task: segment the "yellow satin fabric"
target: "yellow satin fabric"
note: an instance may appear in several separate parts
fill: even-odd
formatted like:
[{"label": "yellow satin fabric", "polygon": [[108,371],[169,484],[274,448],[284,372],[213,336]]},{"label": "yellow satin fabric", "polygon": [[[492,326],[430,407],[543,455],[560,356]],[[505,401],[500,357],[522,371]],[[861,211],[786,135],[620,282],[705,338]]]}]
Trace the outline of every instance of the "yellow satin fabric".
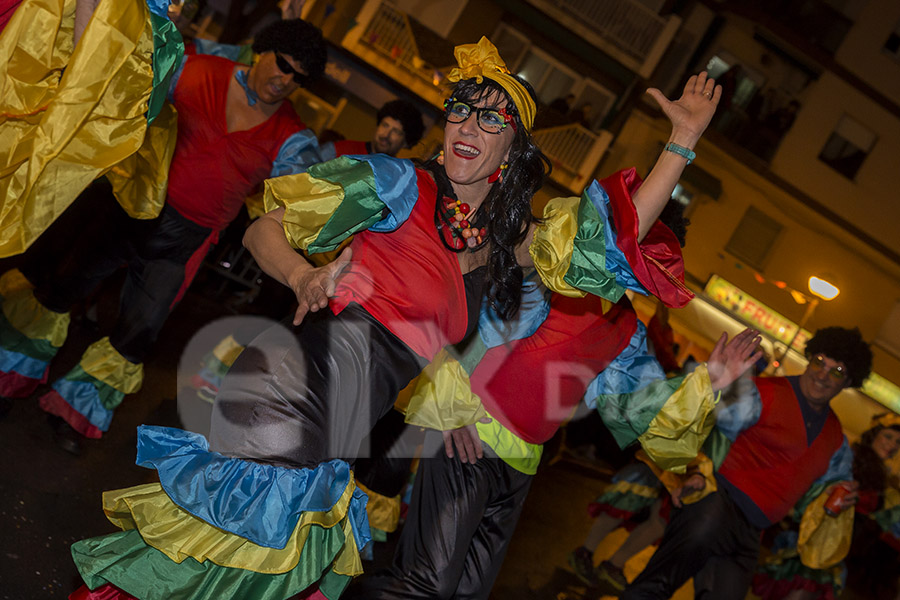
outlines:
[{"label": "yellow satin fabric", "polygon": [[529,247],[529,253],[544,284],[552,291],[571,297],[583,297],[587,294],[565,282],[564,277],[570,266],[578,224],[578,210],[581,198],[575,197],[555,198],[549,201],[543,210],[543,222],[536,228],[533,240]]},{"label": "yellow satin fabric", "polygon": [[165,202],[170,164],[174,154],[177,136],[177,110],[170,104],[166,102],[151,125],[147,128],[143,142],[138,150],[115,165],[105,174],[112,186],[116,199],[129,216],[136,219],[152,219],[159,215]]},{"label": "yellow satin fabric", "polygon": [[883,509],[888,510],[900,504],[900,491],[895,488],[891,487],[887,487],[884,492],[884,496]]},{"label": "yellow satin fabric", "polygon": [[606,494],[611,493],[631,494],[637,496],[648,498],[655,498],[660,495],[657,489],[640,484],[623,481],[618,481],[607,486],[602,493]]},{"label": "yellow satin fabric", "polygon": [[108,337],[104,337],[90,345],[85,351],[79,363],[84,371],[103,383],[125,394],[134,394],[141,388],[143,377],[143,368],[142,363],[131,363],[120,354],[111,344]]},{"label": "yellow satin fabric", "polygon": [[835,517],[828,516],[823,509],[829,494],[824,492],[806,507],[801,522],[798,541],[798,551],[803,564],[814,569],[824,569],[838,563],[845,558],[850,548],[855,511],[853,507],[844,510]]},{"label": "yellow satin fabric", "polygon": [[704,478],[706,486],[701,490],[697,490],[680,498],[684,504],[690,504],[698,501],[710,494],[717,491],[717,486],[714,474],[714,466],[711,460],[701,451],[687,466],[684,475],[664,470],[651,460],[643,450],[638,450],[634,457],[647,464],[670,493],[675,491],[683,486],[687,478],[695,474],[701,474]]},{"label": "yellow satin fabric", "polygon": [[445,431],[476,423],[481,418],[487,416],[479,397],[471,391],[469,377],[462,365],[448,353],[446,349],[442,349],[418,377],[418,384],[409,402],[406,412],[406,423],[437,430]]},{"label": "yellow satin fabric", "polygon": [[697,456],[703,443],[715,424],[713,392],[705,363],[687,376],[679,387],[649,424],[648,428],[638,439],[642,447],[657,465],[663,469],[679,473],[684,473],[688,464]]},{"label": "yellow satin fabric", "polygon": [[34,286],[25,277],[19,269],[12,268],[0,275],[0,299],[7,297],[17,292],[28,289],[33,289]]},{"label": "yellow satin fabric", "polygon": [[401,498],[399,494],[393,497],[387,497],[371,490],[365,486],[361,482],[357,482],[357,487],[367,494],[368,498],[366,509],[370,526],[389,533],[395,531],[399,524],[401,508]]},{"label": "yellow satin fabric", "polygon": [[536,111],[536,104],[526,89],[510,72],[496,48],[486,37],[482,36],[478,43],[455,46],[454,53],[458,66],[452,69],[446,78],[451,82],[457,82],[461,80],[474,78],[478,83],[482,83],[482,78],[486,77],[495,81],[507,92],[515,105],[526,130],[531,131]]},{"label": "yellow satin fabric", "polygon": [[285,207],[283,226],[288,240],[294,248],[305,250],[316,238],[326,223],[344,199],[344,191],[341,186],[322,179],[316,179],[304,173],[266,180],[264,196],[266,212],[270,212],[279,207]]},{"label": "yellow satin fabric", "polygon": [[219,342],[213,350],[213,356],[227,367],[231,367],[236,359],[244,349],[244,346],[238,343],[232,335],[229,335]]},{"label": "yellow satin fabric", "polygon": [[188,513],[171,501],[158,482],[103,493],[103,509],[108,519],[116,526],[124,530],[137,529],[147,544],[163,553],[177,564],[190,557],[200,562],[208,560],[220,566],[270,574],[284,573],[296,567],[311,527],[318,526],[325,528],[339,526],[344,533],[345,544],[332,565],[333,570],[341,575],[355,576],[362,573],[362,566],[347,513],[355,486],[352,480],[332,509],[327,512],[304,512],[286,546],[282,550],[260,546],[240,536],[223,531]]},{"label": "yellow satin fabric", "polygon": [[0,216],[0,257],[23,252],[65,209],[91,181],[139,149],[147,127],[145,114],[151,89],[153,39],[148,7],[144,3],[101,0],[77,47],[72,46],[75,0],[28,0],[20,5],[0,37]]},{"label": "yellow satin fabric", "polygon": [[53,346],[58,348],[62,346],[65,341],[70,321],[69,313],[57,313],[46,308],[35,298],[31,288],[24,288],[4,296],[2,311],[8,322],[20,333],[32,340],[46,340]]}]

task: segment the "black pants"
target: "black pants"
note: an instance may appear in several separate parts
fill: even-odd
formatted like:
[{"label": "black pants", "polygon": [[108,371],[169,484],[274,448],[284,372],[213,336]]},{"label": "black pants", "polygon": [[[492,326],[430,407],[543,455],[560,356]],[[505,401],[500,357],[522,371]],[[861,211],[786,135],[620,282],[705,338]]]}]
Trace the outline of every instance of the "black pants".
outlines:
[{"label": "black pants", "polygon": [[313,467],[326,460],[337,458],[352,461],[371,452],[360,445],[378,420],[390,410],[398,394],[423,368],[426,362],[358,305],[351,304],[337,316],[327,309],[307,314],[300,326],[290,325],[291,314],[282,324],[273,326],[259,336],[240,354],[224,378],[214,405],[210,436],[211,449],[228,455],[292,467]]},{"label": "black pants", "polygon": [[690,578],[694,577],[695,598],[709,600],[743,600],[749,588],[758,558],[761,530],[752,526],[723,490],[711,494],[700,501],[675,511],[665,531],[661,544],[644,570],[620,597],[627,600],[646,599],[666,600]]},{"label": "black pants", "polygon": [[[166,205],[158,218],[150,220],[131,219],[119,206],[105,180],[93,183],[75,202],[81,213],[76,221],[61,220],[60,227],[52,226],[26,254],[22,271],[35,286],[35,296],[42,305],[56,312],[67,312],[77,303],[83,301],[106,279],[122,267],[127,267],[126,280],[122,288],[119,315],[110,337],[112,346],[132,363],[142,362],[161,330],[184,279],[185,264],[211,233],[211,229],[199,226]],[[85,217],[83,207],[89,205],[93,210],[89,222]]]},{"label": "black pants", "polygon": [[463,600],[488,598],[501,566],[533,478],[512,468],[485,446],[485,457],[471,465],[446,457],[440,435],[432,433],[425,448],[438,449],[432,458],[422,459],[415,481],[411,504],[395,555],[393,565],[388,571],[361,579],[349,588],[343,599],[382,599]]}]

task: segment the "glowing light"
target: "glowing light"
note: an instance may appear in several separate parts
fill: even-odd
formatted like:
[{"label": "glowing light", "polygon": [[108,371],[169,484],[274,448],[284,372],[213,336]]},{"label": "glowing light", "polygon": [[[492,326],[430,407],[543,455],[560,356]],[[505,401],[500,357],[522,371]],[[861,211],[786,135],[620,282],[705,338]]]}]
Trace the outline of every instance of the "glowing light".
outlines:
[{"label": "glowing light", "polygon": [[808,285],[811,293],[825,300],[831,300],[839,295],[840,291],[838,287],[823,279],[814,276],[809,278]]}]

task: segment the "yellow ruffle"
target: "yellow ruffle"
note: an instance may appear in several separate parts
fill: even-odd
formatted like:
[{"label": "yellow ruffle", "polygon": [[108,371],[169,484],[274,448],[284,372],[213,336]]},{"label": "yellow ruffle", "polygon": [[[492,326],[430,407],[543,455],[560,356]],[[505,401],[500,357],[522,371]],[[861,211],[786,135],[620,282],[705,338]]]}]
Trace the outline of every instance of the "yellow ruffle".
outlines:
[{"label": "yellow ruffle", "polygon": [[237,342],[232,335],[229,335],[219,342],[213,350],[214,357],[227,367],[231,367],[236,359],[244,349],[245,347]]},{"label": "yellow ruffle", "polygon": [[843,511],[834,517],[828,516],[823,509],[829,494],[824,492],[806,507],[801,522],[798,541],[798,551],[803,564],[814,569],[824,569],[838,563],[846,557],[851,543],[855,509],[852,507]]},{"label": "yellow ruffle", "polygon": [[619,481],[610,484],[604,489],[603,494],[616,493],[633,495],[648,498],[655,498],[659,496],[658,489],[640,484],[624,481]]},{"label": "yellow ruffle", "polygon": [[5,298],[17,292],[33,289],[34,286],[25,277],[19,269],[13,268],[0,275],[0,299]]},{"label": "yellow ruffle", "polygon": [[476,423],[479,419],[487,416],[479,397],[471,391],[469,377],[462,365],[445,350],[443,348],[418,377],[418,384],[406,410],[406,423],[437,430],[445,431]]},{"label": "yellow ruffle", "polygon": [[30,288],[24,288],[4,296],[2,307],[3,314],[11,325],[22,334],[32,340],[44,340],[49,341],[51,345],[58,348],[62,346],[65,341],[70,321],[69,313],[58,313],[48,309],[38,302]]},{"label": "yellow ruffle", "polygon": [[362,573],[362,566],[347,513],[355,486],[352,480],[330,512],[304,512],[284,549],[276,549],[260,546],[240,536],[223,531],[188,513],[172,502],[158,482],[103,493],[103,508],[108,519],[116,526],[124,530],[137,529],[147,544],[163,553],[177,564],[190,557],[200,562],[208,560],[220,566],[270,574],[284,573],[296,567],[311,526],[327,528],[338,526],[343,530],[345,541],[332,566],[334,571],[343,575],[356,576]]},{"label": "yellow ruffle", "polygon": [[685,473],[681,474],[665,470],[656,465],[643,450],[637,450],[635,457],[648,465],[656,476],[663,484],[670,493],[682,487],[687,478],[698,473],[703,475],[706,484],[704,489],[696,491],[682,497],[681,501],[685,504],[692,504],[717,491],[717,486],[714,474],[714,466],[710,458],[701,452],[687,465]]},{"label": "yellow ruffle", "polygon": [[883,509],[888,510],[900,504],[900,491],[892,487],[888,487],[885,489],[884,496]]},{"label": "yellow ruffle", "polygon": [[371,490],[358,481],[356,486],[368,495],[368,501],[366,505],[366,510],[370,526],[389,533],[395,531],[399,524],[401,508],[401,498],[399,494],[393,497],[387,497]]},{"label": "yellow ruffle", "polygon": [[111,184],[116,199],[129,216],[136,219],[152,219],[159,215],[165,202],[170,164],[174,154],[177,135],[177,110],[170,104],[166,102],[151,125],[147,128],[143,143],[137,151],[114,165],[105,175]]},{"label": "yellow ruffle", "polygon": [[713,392],[705,363],[688,375],[649,424],[648,428],[638,439],[642,447],[656,464],[663,469],[679,473],[684,473],[688,464],[697,456],[703,443],[715,424]]},{"label": "yellow ruffle", "polygon": [[292,247],[305,250],[317,237],[319,233],[344,199],[344,191],[341,186],[322,179],[316,179],[304,173],[265,180],[264,199],[267,213],[281,206],[285,208],[283,225],[286,236]]},{"label": "yellow ruffle", "polygon": [[103,383],[125,394],[134,394],[141,388],[143,377],[143,368],[142,363],[131,363],[120,354],[111,344],[108,337],[104,337],[89,346],[85,351],[79,363],[84,371]]},{"label": "yellow ruffle", "polygon": [[580,198],[576,197],[556,198],[549,201],[543,210],[543,222],[536,228],[533,240],[529,247],[529,253],[544,284],[552,291],[571,297],[583,297],[587,294],[565,282],[564,277],[570,266],[578,224],[578,213]]},{"label": "yellow ruffle", "polygon": [[152,84],[151,59],[154,39],[146,3],[101,0],[75,49],[72,45],[75,0],[29,0],[19,6],[0,38],[0,170],[0,257],[23,252],[65,209],[92,180],[140,148],[147,127],[145,114]]}]

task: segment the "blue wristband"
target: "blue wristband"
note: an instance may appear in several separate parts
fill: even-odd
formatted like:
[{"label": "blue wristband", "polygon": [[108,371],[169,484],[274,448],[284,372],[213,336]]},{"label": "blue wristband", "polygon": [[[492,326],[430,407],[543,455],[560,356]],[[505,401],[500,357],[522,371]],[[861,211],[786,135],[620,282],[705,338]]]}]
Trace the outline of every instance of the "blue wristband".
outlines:
[{"label": "blue wristband", "polygon": [[674,153],[683,157],[687,160],[687,164],[691,164],[696,157],[695,152],[685,147],[679,145],[672,142],[668,142],[664,148],[664,150]]}]

